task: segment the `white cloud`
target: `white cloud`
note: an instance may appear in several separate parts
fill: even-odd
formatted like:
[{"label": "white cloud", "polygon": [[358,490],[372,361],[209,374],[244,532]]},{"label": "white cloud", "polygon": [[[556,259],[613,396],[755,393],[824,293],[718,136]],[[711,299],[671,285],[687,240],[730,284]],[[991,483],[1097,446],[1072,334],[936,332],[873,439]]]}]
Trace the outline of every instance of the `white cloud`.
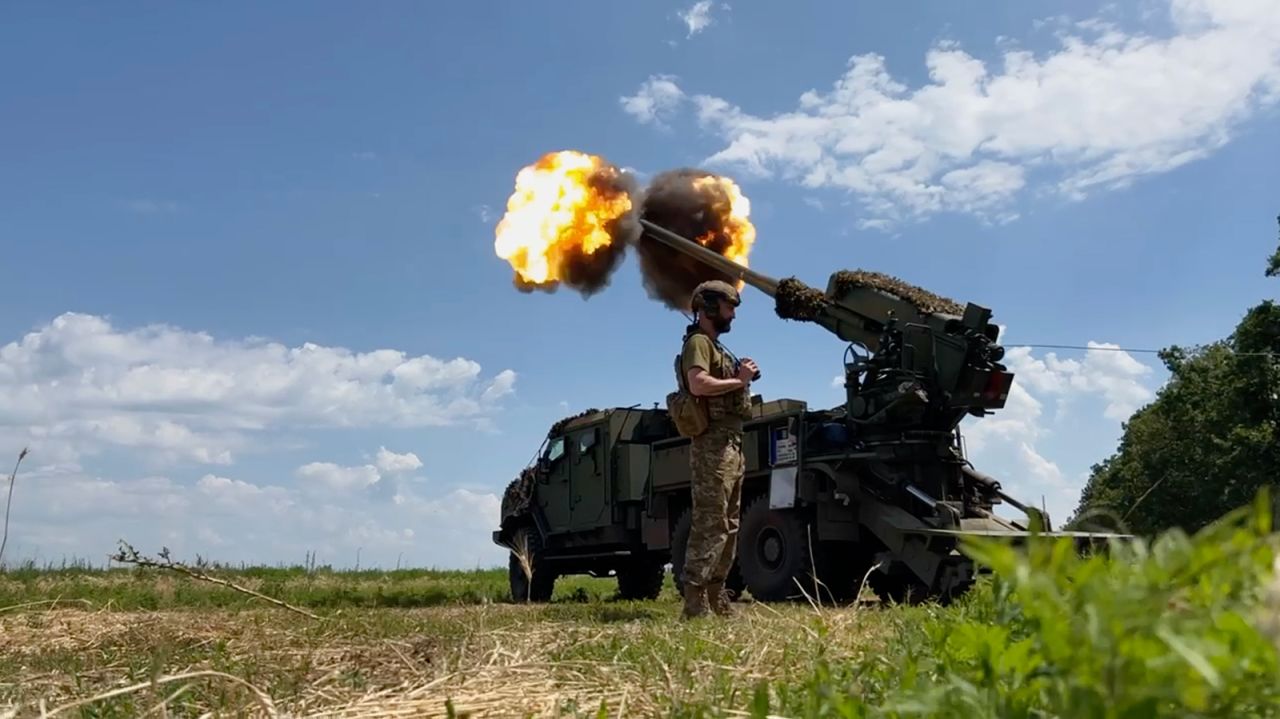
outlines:
[{"label": "white cloud", "polygon": [[1100,396],[1107,402],[1104,417],[1121,422],[1154,397],[1154,392],[1142,382],[1152,374],[1152,369],[1115,345],[1090,341],[1083,361],[1072,359],[1059,359],[1056,353],[1050,352],[1041,359],[1032,358],[1030,349],[1025,347],[1012,347],[1007,350],[1005,362],[1017,376],[1016,382],[1021,382],[1043,393],[1057,395],[1067,400],[1079,395],[1092,394]]},{"label": "white cloud", "polygon": [[625,112],[633,116],[643,124],[665,125],[665,120],[677,110],[684,97],[683,92],[676,83],[677,78],[667,75],[655,75],[646,80],[634,95],[620,98],[620,102]]},{"label": "white cloud", "polygon": [[406,472],[421,468],[423,464],[416,454],[411,452],[400,454],[390,451],[383,447],[379,447],[376,458],[376,467],[381,472],[392,474]]},{"label": "white cloud", "polygon": [[424,427],[462,424],[485,427],[501,398],[513,392],[516,376],[510,369],[484,380],[479,363],[465,358],[444,359],[387,349],[360,352],[308,343],[295,347],[259,340],[218,340],[207,334],[161,325],[122,330],[98,316],[68,313],[0,348],[0,429],[8,435],[6,443],[25,442],[49,461],[68,465],[109,448],[142,449],[154,463],[186,461],[217,465],[232,464],[238,453],[260,448],[271,432],[298,432],[319,427]]},{"label": "white cloud", "polygon": [[714,22],[711,16],[711,12],[713,4],[712,0],[700,0],[685,10],[678,14],[687,27],[689,38],[703,31]]},{"label": "white cloud", "polygon": [[490,402],[494,401],[513,392],[516,378],[516,374],[513,370],[507,369],[499,373],[489,384],[481,394],[481,400]]},{"label": "white cloud", "polygon": [[378,488],[380,494],[368,496],[391,496],[400,491],[398,482],[388,482],[389,478],[409,473],[424,466],[419,457],[413,453],[395,453],[383,446],[379,448],[372,464],[345,466],[326,461],[314,461],[298,467],[295,473],[304,488],[319,489],[342,493],[356,493]]},{"label": "white cloud", "polygon": [[[489,539],[489,530],[496,525],[500,504],[497,494],[456,489],[425,497],[400,487],[395,503],[375,495],[347,494],[336,496],[309,492],[306,487],[265,486],[226,476],[207,474],[192,482],[162,476],[114,480],[81,473],[30,471],[20,474],[4,562],[11,566],[25,559],[51,561],[79,556],[100,565],[122,539],[148,555],[167,545],[176,559],[193,560],[197,554],[217,561],[257,563],[302,562],[307,552],[316,552],[318,562],[350,566],[360,551],[362,566],[393,567],[401,558],[406,566],[476,567],[500,565],[507,555]],[[337,468],[357,470],[350,476],[360,478],[362,468]],[[332,467],[317,470],[321,476]]]},{"label": "white cloud", "polygon": [[1041,418],[1043,414],[1043,403],[1031,394],[1016,378],[1004,407],[989,416],[982,417],[966,430],[964,435],[967,447],[972,451],[981,451],[992,445],[1013,445],[1025,442],[1033,442],[1042,435]]},{"label": "white cloud", "polygon": [[1027,468],[1030,475],[1042,486],[1057,488],[1063,484],[1063,473],[1057,465],[1044,457],[1025,441],[1019,445],[1019,455],[1022,462]]},{"label": "white cloud", "polygon": [[210,474],[206,474],[196,482],[195,494],[209,501],[200,503],[204,511],[216,508],[239,514],[263,512],[281,512],[289,510],[294,504],[290,491],[282,487],[274,486],[263,487],[244,481]]},{"label": "white cloud", "polygon": [[298,477],[306,483],[311,482],[330,489],[341,491],[349,491],[371,487],[376,484],[382,477],[377,468],[370,463],[356,467],[343,467],[330,462],[311,462],[298,467]]},{"label": "white cloud", "polygon": [[[1060,523],[1074,511],[1090,466],[1114,451],[1121,434],[1121,423],[1154,396],[1153,369],[1113,345],[1091,342],[1081,358],[1061,358],[1054,351],[1038,355],[1030,348],[1007,344],[1005,363],[1016,376],[1006,406],[990,416],[966,419],[963,429],[966,451],[979,469],[996,477],[1014,497],[1039,507],[1042,497],[1054,521]],[[1095,444],[1098,429],[1111,438]],[[1008,507],[1000,513],[1013,517],[1020,513]],[[1089,425],[1089,433],[1079,433],[1078,427]],[[1002,327],[1000,336],[1005,338],[1007,328]]]},{"label": "white cloud", "polygon": [[634,97],[624,99],[624,108],[642,122],[659,122],[689,103],[701,123],[728,143],[705,161],[764,176],[778,175],[810,188],[827,187],[857,192],[868,213],[862,226],[885,228],[896,222],[948,211],[965,212],[996,223],[1015,218],[1014,203],[1025,191],[1047,191],[1076,200],[1099,188],[1120,188],[1143,176],[1168,171],[1204,157],[1228,142],[1239,125],[1280,98],[1280,15],[1273,0],[1170,0],[1166,9],[1175,31],[1165,38],[1122,29],[1096,18],[1061,27],[1058,48],[1039,56],[1022,49],[1004,50],[999,62],[985,63],[948,41],[933,48],[924,56],[931,82],[913,88],[894,77],[880,54],[857,54],[828,92],[804,91],[795,110],[764,116],[748,113],[726,99],[704,94],[687,95],[668,75],[651,77]]}]

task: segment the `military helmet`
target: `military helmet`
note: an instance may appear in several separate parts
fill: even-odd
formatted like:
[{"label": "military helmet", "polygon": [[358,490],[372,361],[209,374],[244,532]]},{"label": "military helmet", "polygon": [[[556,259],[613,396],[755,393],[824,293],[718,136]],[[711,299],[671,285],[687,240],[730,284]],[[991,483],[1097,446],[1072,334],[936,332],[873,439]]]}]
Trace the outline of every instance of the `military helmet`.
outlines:
[{"label": "military helmet", "polygon": [[735,306],[740,305],[741,300],[736,287],[723,281],[717,280],[711,280],[700,283],[693,291],[691,306],[696,309],[713,309],[715,299],[723,299]]}]

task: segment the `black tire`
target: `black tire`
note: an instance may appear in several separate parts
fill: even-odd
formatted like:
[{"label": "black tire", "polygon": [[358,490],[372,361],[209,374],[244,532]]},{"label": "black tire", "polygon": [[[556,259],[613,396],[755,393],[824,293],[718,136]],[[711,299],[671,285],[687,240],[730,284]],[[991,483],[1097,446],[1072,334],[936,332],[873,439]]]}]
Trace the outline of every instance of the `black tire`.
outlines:
[{"label": "black tire", "polygon": [[[678,594],[683,594],[683,569],[689,535],[691,527],[691,508],[687,508],[682,511],[673,529],[671,541],[671,560],[674,585]],[[740,600],[746,585],[741,572],[740,559],[736,557],[725,583],[726,591],[731,601],[736,601]]]},{"label": "black tire", "polygon": [[660,595],[665,577],[665,562],[649,556],[641,556],[632,558],[617,570],[618,593],[620,598],[626,600],[654,600]]},{"label": "black tire", "polygon": [[862,589],[864,577],[872,565],[870,554],[863,546],[855,542],[833,541],[818,543],[816,560],[818,585],[818,601],[825,603],[844,604],[856,601]]},{"label": "black tire", "polygon": [[[947,582],[945,587],[930,587],[921,581],[903,565],[895,563],[887,574],[878,570],[872,573],[867,582],[880,597],[883,602],[913,606],[932,603],[942,606],[949,606],[965,595],[972,586],[972,581]],[[956,560],[946,557],[942,562],[944,570],[948,563]]]},{"label": "black tire", "polygon": [[744,513],[740,529],[738,560],[747,591],[758,601],[779,601],[803,596],[801,589],[813,595],[812,568],[809,546],[808,521],[794,510],[771,510],[768,505],[768,495],[764,494],[751,501]]},{"label": "black tire", "polygon": [[526,576],[524,565],[515,551],[509,554],[509,584],[512,601],[518,603],[540,603],[549,601],[552,595],[556,578],[554,572],[548,567],[543,554],[543,547],[540,535],[533,527],[523,526],[516,529],[512,535],[512,546],[521,547],[523,541],[527,546],[532,572],[532,579]]},{"label": "black tire", "polygon": [[896,567],[887,573],[879,570],[872,572],[867,582],[884,603],[913,606],[920,605],[932,600],[928,587],[904,567]]}]

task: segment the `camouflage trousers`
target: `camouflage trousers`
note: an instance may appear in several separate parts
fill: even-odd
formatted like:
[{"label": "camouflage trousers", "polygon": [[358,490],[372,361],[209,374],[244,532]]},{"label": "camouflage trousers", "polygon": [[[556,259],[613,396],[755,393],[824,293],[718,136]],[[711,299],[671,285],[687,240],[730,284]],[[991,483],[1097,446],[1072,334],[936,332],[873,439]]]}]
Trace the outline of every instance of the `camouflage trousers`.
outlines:
[{"label": "camouflage trousers", "polygon": [[690,453],[692,502],[691,525],[684,562],[683,579],[685,583],[701,586],[725,581],[735,558],[745,463],[742,450],[743,433],[739,430],[712,427],[692,440]]}]

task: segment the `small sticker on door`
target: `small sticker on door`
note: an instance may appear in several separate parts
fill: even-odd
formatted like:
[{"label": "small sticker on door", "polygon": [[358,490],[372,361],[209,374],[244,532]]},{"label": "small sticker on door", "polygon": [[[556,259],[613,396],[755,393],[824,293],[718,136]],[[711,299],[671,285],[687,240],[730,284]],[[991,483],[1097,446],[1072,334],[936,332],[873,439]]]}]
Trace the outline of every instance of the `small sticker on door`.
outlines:
[{"label": "small sticker on door", "polygon": [[773,436],[771,459],[774,465],[795,463],[798,457],[797,440],[787,429],[779,429],[774,431]]}]

